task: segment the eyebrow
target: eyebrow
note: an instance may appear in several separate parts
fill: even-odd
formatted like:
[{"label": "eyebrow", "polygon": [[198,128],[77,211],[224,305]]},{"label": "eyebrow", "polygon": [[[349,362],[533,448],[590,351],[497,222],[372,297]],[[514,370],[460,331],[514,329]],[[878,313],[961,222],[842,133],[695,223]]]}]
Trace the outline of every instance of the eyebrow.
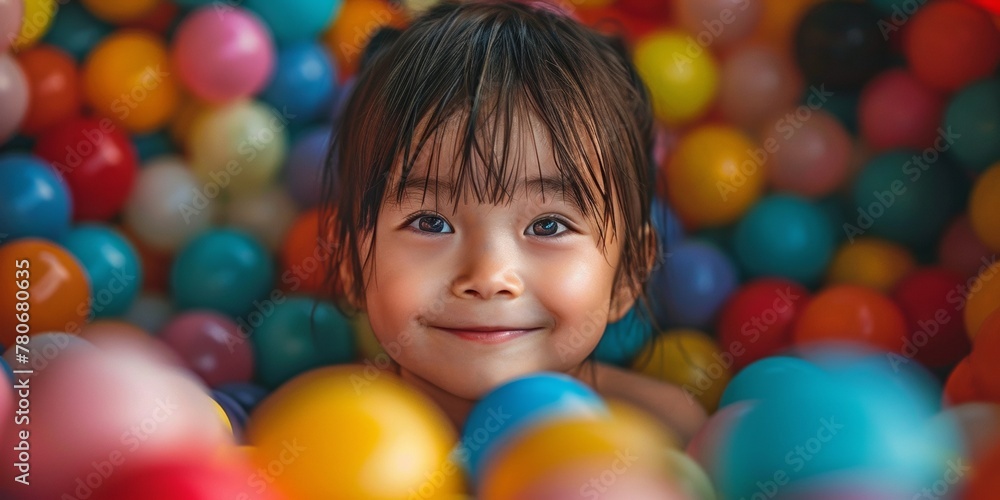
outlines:
[{"label": "eyebrow", "polygon": [[[581,214],[587,214],[580,200],[572,196],[564,196],[564,181],[557,177],[543,177],[528,179],[523,186],[529,194],[533,196],[544,193],[554,195],[554,200],[569,204]],[[454,195],[454,186],[451,181],[444,179],[425,178],[417,176],[408,178],[402,186],[404,197],[415,192],[429,192],[432,199],[437,197],[439,191],[443,191],[450,195]]]}]

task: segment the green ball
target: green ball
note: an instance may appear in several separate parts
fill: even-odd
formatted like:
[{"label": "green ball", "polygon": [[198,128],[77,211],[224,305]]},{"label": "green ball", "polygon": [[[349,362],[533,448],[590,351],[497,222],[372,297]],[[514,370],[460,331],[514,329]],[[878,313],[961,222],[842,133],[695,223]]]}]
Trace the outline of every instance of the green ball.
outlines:
[{"label": "green ball", "polygon": [[255,379],[265,387],[275,388],[292,378],[311,369],[333,364],[347,363],[355,360],[355,338],[351,322],[330,303],[305,297],[290,297],[279,303],[274,303],[272,311],[261,311],[262,320],[255,326],[253,321],[241,327],[250,327],[249,335],[254,345],[256,374]]},{"label": "green ball", "polygon": [[1000,80],[990,79],[966,87],[953,96],[947,107],[943,122],[942,149],[947,148],[952,156],[964,166],[977,172],[985,171],[989,166],[1000,160]]},{"label": "green ball", "polygon": [[858,176],[853,187],[854,210],[844,228],[850,242],[862,235],[879,236],[910,247],[918,247],[931,244],[936,241],[948,223],[960,208],[958,191],[962,188],[957,180],[958,172],[944,161],[939,153],[928,150],[923,153],[911,150],[897,150],[877,156],[870,161]]}]

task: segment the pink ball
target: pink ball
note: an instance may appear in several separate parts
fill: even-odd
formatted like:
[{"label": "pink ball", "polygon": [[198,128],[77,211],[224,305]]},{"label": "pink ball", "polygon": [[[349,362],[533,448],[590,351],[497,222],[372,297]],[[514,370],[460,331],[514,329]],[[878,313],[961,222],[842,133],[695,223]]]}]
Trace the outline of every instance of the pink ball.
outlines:
[{"label": "pink ball", "polygon": [[761,147],[768,153],[767,170],[772,187],[778,190],[789,191],[808,197],[818,197],[831,193],[843,184],[849,176],[853,151],[851,138],[837,119],[823,111],[817,110],[801,122],[797,117],[789,121],[788,116],[796,117],[794,110],[779,120],[762,134]]},{"label": "pink ball", "polygon": [[164,326],[158,336],[181,357],[187,366],[212,388],[230,382],[248,382],[253,375],[253,353],[249,340],[240,335],[237,324],[227,317],[214,312],[198,311],[181,314]]},{"label": "pink ball", "polygon": [[994,254],[979,238],[973,229],[968,216],[964,214],[957,218],[948,226],[939,243],[938,254],[941,265],[949,269],[956,271],[966,278],[976,277],[982,268],[987,267],[993,261],[989,258]]},{"label": "pink ball", "polygon": [[736,48],[722,61],[719,96],[719,108],[726,119],[747,130],[755,130],[778,112],[792,107],[797,103],[804,85],[800,74],[794,64],[784,52],[770,46],[750,44]]},{"label": "pink ball", "polygon": [[859,108],[859,124],[861,135],[875,151],[893,148],[911,148],[921,150],[931,146],[936,136],[945,103],[943,96],[924,84],[905,69],[891,69],[881,74],[868,83],[860,95]]},{"label": "pink ball", "polygon": [[199,9],[188,16],[177,28],[171,54],[172,62],[185,86],[196,96],[206,101],[218,104],[257,94],[268,82],[275,66],[275,50],[272,36],[263,22],[253,14],[241,8],[218,9],[210,6]]}]

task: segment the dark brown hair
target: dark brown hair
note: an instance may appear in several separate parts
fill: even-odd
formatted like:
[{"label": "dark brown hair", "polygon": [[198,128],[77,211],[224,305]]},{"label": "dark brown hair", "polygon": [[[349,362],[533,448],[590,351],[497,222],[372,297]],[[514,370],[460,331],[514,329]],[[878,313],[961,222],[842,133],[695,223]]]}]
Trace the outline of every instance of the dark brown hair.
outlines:
[{"label": "dark brown hair", "polygon": [[[622,242],[622,256],[615,278],[615,291],[627,286],[643,299],[652,261],[658,254],[656,236],[651,224],[653,116],[648,94],[619,39],[604,36],[559,13],[514,2],[445,2],[434,6],[404,30],[375,37],[379,47],[368,47],[365,63],[335,131],[324,177],[324,212],[321,217],[321,234],[337,243],[327,278],[333,295],[363,301],[368,277],[361,278],[366,263],[374,254],[376,221],[383,202],[402,199],[404,186],[419,152],[428,146],[434,152],[442,129],[458,120],[460,157],[456,165],[451,203],[458,205],[461,193],[472,193],[478,203],[509,203],[520,179],[510,171],[511,126],[520,118],[534,116],[550,140],[564,195],[584,208],[584,216],[593,218],[604,242],[604,230],[611,229]],[[368,255],[360,255],[363,236],[373,235]],[[347,315],[357,312],[342,300],[338,305]],[[473,154],[478,156],[486,168],[473,168]],[[624,228],[616,228],[616,210],[620,210]],[[602,192],[591,179],[602,179],[606,192]],[[398,184],[388,182],[394,175],[402,178]],[[428,176],[437,170],[432,163]]]}]

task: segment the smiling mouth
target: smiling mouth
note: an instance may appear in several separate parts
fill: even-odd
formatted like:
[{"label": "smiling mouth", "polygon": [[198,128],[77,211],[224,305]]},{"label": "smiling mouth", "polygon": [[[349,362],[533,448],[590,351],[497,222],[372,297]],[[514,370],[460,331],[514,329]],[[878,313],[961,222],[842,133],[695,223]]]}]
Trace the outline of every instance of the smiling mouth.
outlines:
[{"label": "smiling mouth", "polygon": [[465,340],[486,344],[497,344],[502,343],[516,339],[541,329],[540,328],[522,329],[501,329],[497,330],[483,329],[456,329],[440,327],[435,327],[443,331]]}]

